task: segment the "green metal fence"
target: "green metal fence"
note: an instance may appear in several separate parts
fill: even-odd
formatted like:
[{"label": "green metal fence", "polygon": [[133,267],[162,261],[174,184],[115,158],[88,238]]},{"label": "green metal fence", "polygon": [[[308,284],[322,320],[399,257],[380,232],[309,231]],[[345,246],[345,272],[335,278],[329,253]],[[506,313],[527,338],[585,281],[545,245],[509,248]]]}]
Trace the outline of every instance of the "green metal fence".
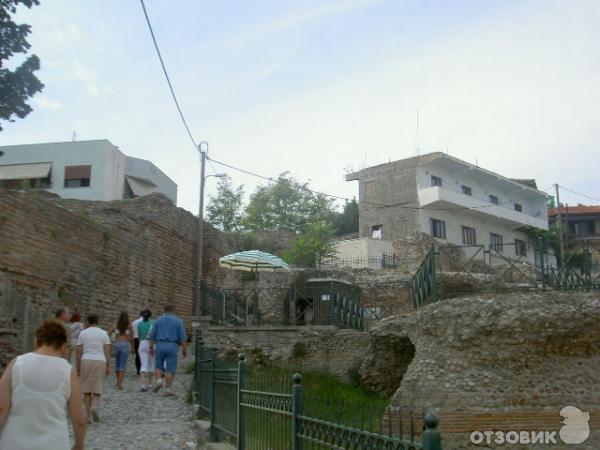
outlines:
[{"label": "green metal fence", "polygon": [[384,411],[371,408],[363,408],[333,399],[310,400],[305,394],[300,373],[278,379],[248,370],[244,356],[240,355],[238,364],[221,361],[214,351],[205,348],[198,333],[196,340],[196,365],[195,390],[199,416],[210,421],[210,437],[212,441],[228,442],[240,450],[258,450],[262,449],[295,450],[329,449],[344,450],[441,450],[441,436],[437,429],[437,418],[431,412],[421,420],[425,431],[421,432],[413,413],[404,414],[398,409],[388,408]]},{"label": "green metal fence", "polygon": [[435,260],[436,251],[434,246],[432,245],[420,266],[410,281],[410,290],[414,308],[419,308],[425,304],[430,303],[435,303],[437,300],[437,294]]},{"label": "green metal fence", "polygon": [[364,315],[361,290],[356,286],[332,280],[316,280],[297,286],[248,289],[226,289],[201,283],[203,303],[201,309],[203,315],[211,315],[213,324],[252,325],[329,325],[360,330],[364,329]]}]

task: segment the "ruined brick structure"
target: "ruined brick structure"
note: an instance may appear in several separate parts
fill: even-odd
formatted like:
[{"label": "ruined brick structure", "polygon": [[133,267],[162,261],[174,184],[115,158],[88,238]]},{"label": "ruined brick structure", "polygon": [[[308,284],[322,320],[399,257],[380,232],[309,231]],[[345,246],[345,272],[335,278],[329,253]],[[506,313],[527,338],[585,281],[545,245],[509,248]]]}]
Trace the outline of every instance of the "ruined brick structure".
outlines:
[{"label": "ruined brick structure", "polygon": [[[93,202],[61,199],[48,193],[0,192],[0,368],[13,356],[32,347],[34,329],[58,307],[65,306],[84,315],[91,312],[99,312],[102,326],[112,326],[121,310],[127,310],[133,318],[142,307],[149,306],[158,314],[167,300],[176,304],[176,313],[186,320],[194,313],[197,221],[191,213],[176,207],[165,197],[158,194],[132,200],[109,202]],[[217,270],[218,258],[224,254],[223,241],[219,232],[205,223],[204,278],[216,279],[223,275]]]}]

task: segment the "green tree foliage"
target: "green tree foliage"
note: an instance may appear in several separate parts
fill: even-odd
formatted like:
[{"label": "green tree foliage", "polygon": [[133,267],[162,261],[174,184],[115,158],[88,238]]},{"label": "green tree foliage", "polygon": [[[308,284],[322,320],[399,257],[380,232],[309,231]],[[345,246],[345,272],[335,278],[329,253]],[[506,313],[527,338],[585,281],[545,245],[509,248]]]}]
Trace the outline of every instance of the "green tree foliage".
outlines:
[{"label": "green tree foliage", "polygon": [[246,208],[243,223],[246,228],[252,230],[279,231],[288,231],[300,233],[307,224],[322,222],[331,223],[335,214],[333,201],[325,195],[312,192],[308,187],[308,183],[301,183],[285,173],[278,177],[277,182],[266,186],[261,186],[251,195],[249,203]]},{"label": "green tree foliage", "polygon": [[331,242],[333,235],[333,229],[330,223],[322,222],[315,222],[305,226],[301,235],[294,241],[292,249],[284,253],[283,257],[289,263],[297,267],[315,267],[318,261],[333,256],[334,251]]},{"label": "green tree foliage", "polygon": [[26,39],[30,31],[30,26],[26,24],[16,24],[12,19],[11,14],[15,14],[18,4],[24,5],[28,8],[39,4],[39,0],[0,0],[0,120],[13,121],[13,114],[22,119],[33,110],[25,101],[41,90],[44,86],[33,73],[40,68],[39,58],[35,55],[30,55],[17,67],[13,70],[4,67],[4,63],[15,54],[26,53],[30,46]]},{"label": "green tree foliage", "polygon": [[359,205],[355,198],[350,201],[345,203],[343,210],[335,219],[335,235],[340,236],[352,233],[358,232],[359,228]]},{"label": "green tree foliage", "polygon": [[226,232],[236,231],[240,229],[242,218],[242,208],[244,191],[243,186],[233,187],[230,177],[219,178],[217,189],[217,194],[214,196],[210,196],[209,203],[207,207],[207,221],[218,228]]}]

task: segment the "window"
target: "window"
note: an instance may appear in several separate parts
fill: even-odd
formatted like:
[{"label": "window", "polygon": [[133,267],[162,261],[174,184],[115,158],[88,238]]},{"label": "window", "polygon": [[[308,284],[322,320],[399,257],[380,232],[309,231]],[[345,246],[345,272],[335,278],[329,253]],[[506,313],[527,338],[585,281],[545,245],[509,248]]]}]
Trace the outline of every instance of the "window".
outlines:
[{"label": "window", "polygon": [[497,205],[499,204],[499,200],[497,196],[493,195],[489,195],[489,201],[493,204]]},{"label": "window", "polygon": [[517,203],[514,204],[514,209],[519,212],[522,212],[522,205]]},{"label": "window", "polygon": [[441,220],[433,219],[432,217],[431,222],[431,232],[432,236],[438,238],[442,239],[446,239],[446,231],[445,222]]},{"label": "window", "polygon": [[[375,201],[375,181],[371,181],[369,182],[365,182],[364,185],[365,192],[365,196],[364,198],[366,203],[374,203]],[[374,205],[366,205],[370,207]]]},{"label": "window", "polygon": [[472,191],[471,187],[466,186],[462,185],[462,193],[466,195],[472,196]]},{"label": "window", "polygon": [[502,236],[498,234],[492,233],[490,233],[490,249],[497,250],[495,251],[502,252],[503,250],[503,243]]},{"label": "window", "polygon": [[91,175],[91,165],[80,165],[78,166],[66,166],[65,168],[64,187],[69,188],[86,187],[90,187]]},{"label": "window", "polygon": [[372,226],[371,230],[372,232],[372,238],[377,239],[383,239],[383,226],[381,225],[375,225],[377,226]]},{"label": "window", "polygon": [[437,186],[441,187],[442,185],[442,178],[432,175],[431,178],[431,186]]},{"label": "window", "polygon": [[476,245],[476,231],[475,229],[470,227],[462,226],[463,244],[470,245]]},{"label": "window", "polygon": [[515,249],[516,255],[521,256],[527,256],[527,245],[525,241],[516,239],[515,242]]}]

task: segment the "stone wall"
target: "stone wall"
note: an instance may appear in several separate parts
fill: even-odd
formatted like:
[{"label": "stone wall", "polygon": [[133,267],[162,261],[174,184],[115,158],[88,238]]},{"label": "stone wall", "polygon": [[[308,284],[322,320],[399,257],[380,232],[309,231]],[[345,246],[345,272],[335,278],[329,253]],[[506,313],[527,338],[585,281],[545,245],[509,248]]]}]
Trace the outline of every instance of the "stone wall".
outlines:
[{"label": "stone wall", "polygon": [[[84,315],[91,312],[100,313],[102,326],[112,326],[121,310],[127,310],[133,317],[146,305],[159,313],[166,302],[174,302],[177,313],[187,320],[194,313],[197,221],[191,213],[176,207],[164,196],[156,195],[130,200],[110,202],[92,202],[61,199],[52,195],[34,192],[29,193],[0,191],[0,350],[0,367],[16,354],[30,349],[33,344],[33,332],[43,319],[51,317],[54,309],[65,306]],[[214,262],[225,252],[219,232],[205,224],[205,246],[204,277],[218,280],[224,276]]]},{"label": "stone wall", "polygon": [[[392,319],[373,331],[367,358],[361,368],[364,382],[384,392],[389,391],[399,379],[400,385],[390,402],[395,406],[419,410],[436,409],[440,417],[440,428],[444,435],[445,448],[474,448],[469,442],[470,432],[492,430],[559,430],[561,418],[559,412],[564,406],[571,405],[590,412],[592,435],[589,440],[576,448],[590,450],[600,448],[600,297],[599,293],[561,292],[538,292],[532,293],[469,297],[444,301],[424,307],[415,313]],[[522,448],[545,448],[533,444]],[[574,448],[563,444],[553,448]],[[405,348],[399,355],[399,344]],[[413,352],[414,356],[407,366]]]},{"label": "stone wall", "polygon": [[210,326],[204,329],[202,335],[205,346],[216,349],[223,356],[245,352],[250,358],[259,356],[282,366],[301,371],[316,370],[329,373],[344,381],[349,381],[352,371],[357,372],[368,343],[368,333],[352,330],[339,330],[331,326],[265,326],[237,327]]}]

